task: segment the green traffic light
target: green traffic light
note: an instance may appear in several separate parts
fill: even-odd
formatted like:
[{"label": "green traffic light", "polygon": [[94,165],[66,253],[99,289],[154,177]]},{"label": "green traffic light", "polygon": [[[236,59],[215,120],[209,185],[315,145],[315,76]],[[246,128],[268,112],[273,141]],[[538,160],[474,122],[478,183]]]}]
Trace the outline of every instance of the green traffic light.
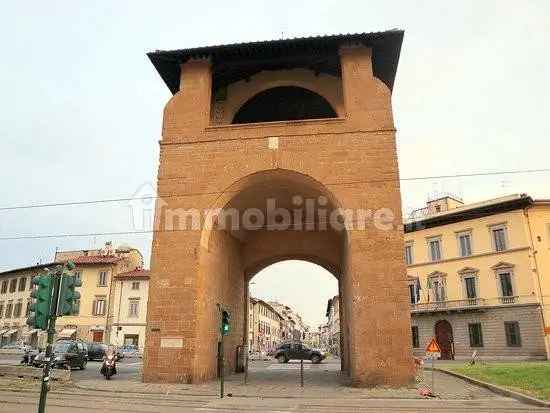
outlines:
[{"label": "green traffic light", "polygon": [[31,291],[30,297],[34,300],[29,310],[33,313],[27,320],[27,324],[35,328],[46,330],[48,326],[50,311],[51,298],[53,287],[53,278],[48,275],[41,275],[33,277],[32,284],[37,287]]},{"label": "green traffic light", "polygon": [[79,300],[81,294],[74,289],[81,286],[81,281],[77,279],[74,275],[70,275],[66,273],[64,273],[61,280],[59,294],[59,298],[57,312],[57,316],[66,316],[73,315],[74,309],[75,300]]},{"label": "green traffic light", "polygon": [[223,312],[222,310],[221,331],[223,335],[228,335],[230,331],[230,315],[228,311],[224,310]]}]

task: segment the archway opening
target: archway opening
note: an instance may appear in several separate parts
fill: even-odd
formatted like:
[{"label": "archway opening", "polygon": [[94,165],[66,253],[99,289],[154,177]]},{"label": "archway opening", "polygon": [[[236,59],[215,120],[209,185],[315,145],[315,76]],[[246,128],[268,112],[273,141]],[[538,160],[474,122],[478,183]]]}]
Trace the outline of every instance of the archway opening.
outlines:
[{"label": "archway opening", "polygon": [[249,305],[248,314],[248,341],[250,353],[254,359],[270,356],[274,357],[276,351],[282,344],[292,342],[301,342],[311,349],[323,351],[323,355],[338,358],[341,353],[340,344],[340,322],[339,307],[336,303],[339,294],[338,279],[330,272],[321,266],[305,260],[284,260],[273,264],[261,270],[252,277],[248,284]]},{"label": "archway opening", "polygon": [[301,365],[305,366],[307,381],[319,385],[333,385],[340,380],[342,341],[340,316],[339,283],[335,275],[322,266],[306,260],[282,260],[266,267],[254,274],[248,283],[247,337],[248,357],[244,367],[249,381],[258,385],[267,384],[275,380],[292,382],[298,380],[301,373]]},{"label": "archway opening", "polygon": [[337,117],[336,112],[325,98],[314,92],[304,88],[293,86],[281,86],[265,90],[257,94],[243,104],[233,118],[233,124],[294,120],[332,118]]},{"label": "archway opening", "polygon": [[[272,268],[297,260],[315,268],[333,280],[332,285],[338,285],[326,296],[321,296],[311,288],[303,294],[314,295],[324,302],[321,309],[314,309],[326,320],[327,301],[339,295],[344,303],[346,294],[342,291],[347,243],[347,235],[345,227],[329,220],[340,209],[336,199],[326,188],[308,176],[287,170],[271,170],[249,176],[230,187],[217,202],[221,207],[213,221],[212,227],[203,234],[200,264],[202,284],[197,287],[209,290],[209,298],[199,303],[201,337],[208,338],[196,344],[203,350],[197,352],[196,368],[208,367],[214,358],[207,355],[219,338],[216,327],[217,313],[213,310],[219,302],[232,315],[232,331],[224,340],[224,357],[228,362],[227,371],[242,371],[249,344],[249,281]],[[286,335],[279,334],[276,340],[265,341],[261,350],[267,353],[284,340],[299,339],[297,332],[305,332],[303,326],[292,328],[285,325]],[[338,370],[346,370],[347,333],[343,328],[340,344],[331,341],[333,352],[344,356],[332,362]],[[329,352],[326,343],[312,342],[320,331],[316,324],[308,329],[308,345]],[[340,324],[346,326],[342,309],[338,309]],[[212,376],[209,372],[218,370],[216,366],[211,366],[203,374]],[[263,334],[267,331],[265,325],[261,330]]]}]

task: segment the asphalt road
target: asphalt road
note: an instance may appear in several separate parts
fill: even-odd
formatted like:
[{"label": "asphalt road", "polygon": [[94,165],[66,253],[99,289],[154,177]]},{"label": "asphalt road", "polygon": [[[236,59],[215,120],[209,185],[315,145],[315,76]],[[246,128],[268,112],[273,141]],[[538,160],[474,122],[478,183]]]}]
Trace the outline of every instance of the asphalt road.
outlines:
[{"label": "asphalt road", "polygon": [[[142,360],[138,358],[125,358],[117,363],[117,370],[118,372],[117,377],[125,379],[130,379],[138,376],[142,365]],[[100,376],[101,361],[89,361],[85,370],[73,369],[71,372],[71,377],[73,381],[77,382],[82,379],[96,378]],[[0,364],[19,365],[22,358],[22,353],[20,354],[0,354]]]}]

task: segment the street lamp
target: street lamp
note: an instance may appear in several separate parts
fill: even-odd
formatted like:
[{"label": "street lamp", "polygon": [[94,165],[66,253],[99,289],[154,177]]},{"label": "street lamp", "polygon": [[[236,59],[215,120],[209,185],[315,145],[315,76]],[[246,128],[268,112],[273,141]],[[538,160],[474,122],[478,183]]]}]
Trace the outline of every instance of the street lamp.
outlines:
[{"label": "street lamp", "polygon": [[[251,303],[250,296],[250,286],[255,284],[255,282],[250,282],[250,280],[247,284],[247,301],[246,306],[248,314],[247,315],[246,338],[246,359],[245,366],[244,383],[247,384],[248,374],[248,370],[250,347],[250,301]],[[252,311],[252,338],[254,342],[255,323],[254,316],[254,311]]]}]

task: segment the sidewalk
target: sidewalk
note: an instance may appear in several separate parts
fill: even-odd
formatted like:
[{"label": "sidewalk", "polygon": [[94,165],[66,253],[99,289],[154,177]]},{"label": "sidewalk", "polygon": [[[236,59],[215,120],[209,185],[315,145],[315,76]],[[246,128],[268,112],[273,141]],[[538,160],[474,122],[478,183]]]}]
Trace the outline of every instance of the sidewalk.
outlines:
[{"label": "sidewalk", "polygon": [[[320,370],[316,371],[309,370],[304,373],[304,388],[300,387],[299,369],[294,370],[270,371],[256,371],[249,373],[248,385],[244,385],[244,374],[233,374],[225,379],[225,394],[235,397],[288,398],[330,398],[355,399],[359,398],[372,399],[423,399],[418,390],[423,384],[415,383],[409,387],[397,389],[378,387],[365,389],[349,387],[345,385],[346,378],[341,375],[339,371]],[[142,383],[137,376],[129,380],[117,380],[116,376],[111,382],[98,377],[98,379],[87,379],[76,381],[75,386],[80,389],[94,391],[107,391],[124,393],[217,396],[219,392],[219,382],[215,381],[203,384],[168,384]],[[435,390],[439,398],[454,400],[502,399],[502,397],[488,390],[440,372],[435,372]],[[423,383],[431,384],[431,372],[425,372]]]}]

